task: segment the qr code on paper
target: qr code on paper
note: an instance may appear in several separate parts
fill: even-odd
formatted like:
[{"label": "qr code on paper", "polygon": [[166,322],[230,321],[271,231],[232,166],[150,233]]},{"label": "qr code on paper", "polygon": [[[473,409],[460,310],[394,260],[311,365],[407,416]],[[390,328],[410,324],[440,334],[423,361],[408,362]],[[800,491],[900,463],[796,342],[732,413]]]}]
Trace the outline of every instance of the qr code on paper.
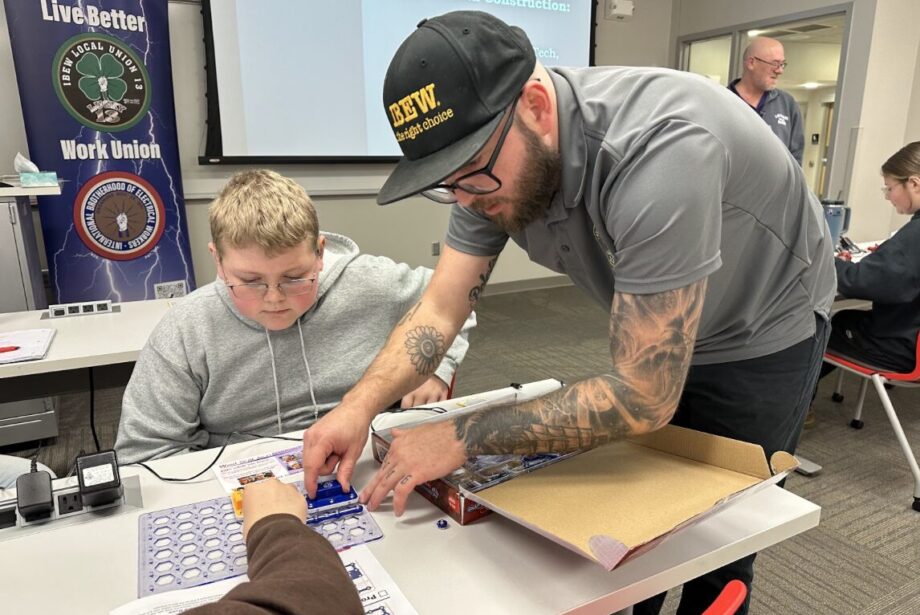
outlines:
[{"label": "qr code on paper", "polygon": [[174,281],[158,283],[154,285],[155,295],[155,299],[184,297],[187,293],[187,288],[186,283],[183,279],[178,281]]}]

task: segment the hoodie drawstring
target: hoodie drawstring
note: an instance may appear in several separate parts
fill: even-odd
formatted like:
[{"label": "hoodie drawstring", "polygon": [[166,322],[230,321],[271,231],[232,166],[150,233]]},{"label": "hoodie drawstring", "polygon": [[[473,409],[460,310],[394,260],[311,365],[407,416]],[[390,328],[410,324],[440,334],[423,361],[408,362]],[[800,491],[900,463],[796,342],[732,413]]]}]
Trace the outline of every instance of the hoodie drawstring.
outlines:
[{"label": "hoodie drawstring", "polygon": [[311,372],[305,351],[305,343],[303,337],[302,328],[300,318],[297,321],[300,341],[302,352],[302,356],[307,373],[309,390],[314,410],[313,422],[315,423],[318,418],[318,406],[315,398]]},{"label": "hoodie drawstring", "polygon": [[[298,318],[297,323],[303,361],[306,369],[309,391],[314,411],[313,422],[315,423],[318,419],[318,405],[315,398],[312,376],[308,361],[306,355],[301,322]],[[266,336],[269,348],[276,404],[276,412],[278,431],[279,435],[283,433],[280,406],[280,397],[273,349],[269,331],[265,329]]]},{"label": "hoodie drawstring", "polygon": [[270,353],[270,360],[272,371],[276,405],[276,411],[278,431],[279,435],[283,433],[282,428],[282,424],[280,408],[280,398],[273,349],[270,336],[268,329],[265,329],[265,331]]}]

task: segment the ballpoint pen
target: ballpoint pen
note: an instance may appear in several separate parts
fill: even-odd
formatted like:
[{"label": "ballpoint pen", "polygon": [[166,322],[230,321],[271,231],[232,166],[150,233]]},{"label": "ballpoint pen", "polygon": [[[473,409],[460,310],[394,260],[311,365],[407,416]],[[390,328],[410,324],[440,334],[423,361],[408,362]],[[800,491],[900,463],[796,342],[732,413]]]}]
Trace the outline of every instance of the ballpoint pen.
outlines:
[{"label": "ballpoint pen", "polygon": [[0,353],[9,352],[19,350],[20,346],[0,346]]}]

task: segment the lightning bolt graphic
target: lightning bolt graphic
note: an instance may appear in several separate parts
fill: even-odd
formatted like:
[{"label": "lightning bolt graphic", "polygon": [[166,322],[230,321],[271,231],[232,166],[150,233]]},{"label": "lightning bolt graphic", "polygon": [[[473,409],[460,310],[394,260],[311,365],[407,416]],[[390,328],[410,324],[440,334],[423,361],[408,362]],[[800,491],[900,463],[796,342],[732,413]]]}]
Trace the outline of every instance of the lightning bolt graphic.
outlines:
[{"label": "lightning bolt graphic", "polygon": [[[151,282],[161,281],[165,272],[162,261],[160,247],[157,246],[142,258],[131,262],[135,266],[144,263],[136,272],[132,266],[131,276],[127,276],[127,264],[118,267],[112,260],[104,258],[87,249],[84,253],[70,255],[66,258],[83,259],[89,258],[97,260],[97,265],[93,271],[92,278],[84,292],[92,292],[101,276],[107,283],[107,288],[101,289],[107,297],[119,302],[123,301],[123,296],[116,281],[117,276],[123,279],[126,286],[142,277],[144,288],[144,299],[150,299],[153,289]],[[183,201],[179,195],[178,183],[161,156],[158,161],[168,182],[171,199],[170,207],[175,214],[175,230],[170,235],[181,260],[183,277],[190,285],[194,283],[194,276],[182,246],[186,240],[181,223],[184,213],[182,209]],[[61,280],[67,275],[58,265],[59,257],[66,252],[70,238],[76,226],[71,222],[60,248],[53,254],[54,272],[54,287],[59,301],[62,295]],[[77,169],[77,178],[78,185],[103,172],[103,163],[101,158],[94,161],[80,162]],[[144,29],[145,44],[142,50],[131,44],[143,58],[146,67],[153,47],[150,37],[149,28]],[[155,142],[155,115],[152,109],[148,111],[149,124],[147,133],[151,144]],[[117,139],[114,135],[92,130],[94,140],[105,140],[109,146]],[[145,165],[149,160],[141,159],[131,162],[134,174],[142,177]],[[88,31],[105,33],[118,38],[118,34],[106,28],[88,27]],[[138,5],[142,16],[148,24],[144,0],[140,0]],[[75,138],[82,141],[86,127],[81,127]],[[78,0],[77,5],[86,13],[84,0]],[[102,294],[97,291],[92,294]]]}]

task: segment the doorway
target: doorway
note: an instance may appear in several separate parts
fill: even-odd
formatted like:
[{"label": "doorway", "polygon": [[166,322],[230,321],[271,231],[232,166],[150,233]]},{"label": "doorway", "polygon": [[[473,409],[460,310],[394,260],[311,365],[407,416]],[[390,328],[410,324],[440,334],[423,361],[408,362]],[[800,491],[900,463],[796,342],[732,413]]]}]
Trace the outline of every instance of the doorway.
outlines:
[{"label": "doorway", "polygon": [[[748,25],[733,30],[681,41],[680,68],[684,70],[704,75],[726,86],[730,80],[740,77],[744,50],[754,37],[764,36],[776,39],[783,44],[787,66],[776,86],[790,93],[799,105],[803,116],[805,146],[802,165],[807,184],[819,196],[826,198],[830,145],[833,141],[835,126],[833,109],[838,90],[838,77],[846,28],[847,13],[834,13],[778,23]],[[727,72],[729,78],[721,78]]]}]

